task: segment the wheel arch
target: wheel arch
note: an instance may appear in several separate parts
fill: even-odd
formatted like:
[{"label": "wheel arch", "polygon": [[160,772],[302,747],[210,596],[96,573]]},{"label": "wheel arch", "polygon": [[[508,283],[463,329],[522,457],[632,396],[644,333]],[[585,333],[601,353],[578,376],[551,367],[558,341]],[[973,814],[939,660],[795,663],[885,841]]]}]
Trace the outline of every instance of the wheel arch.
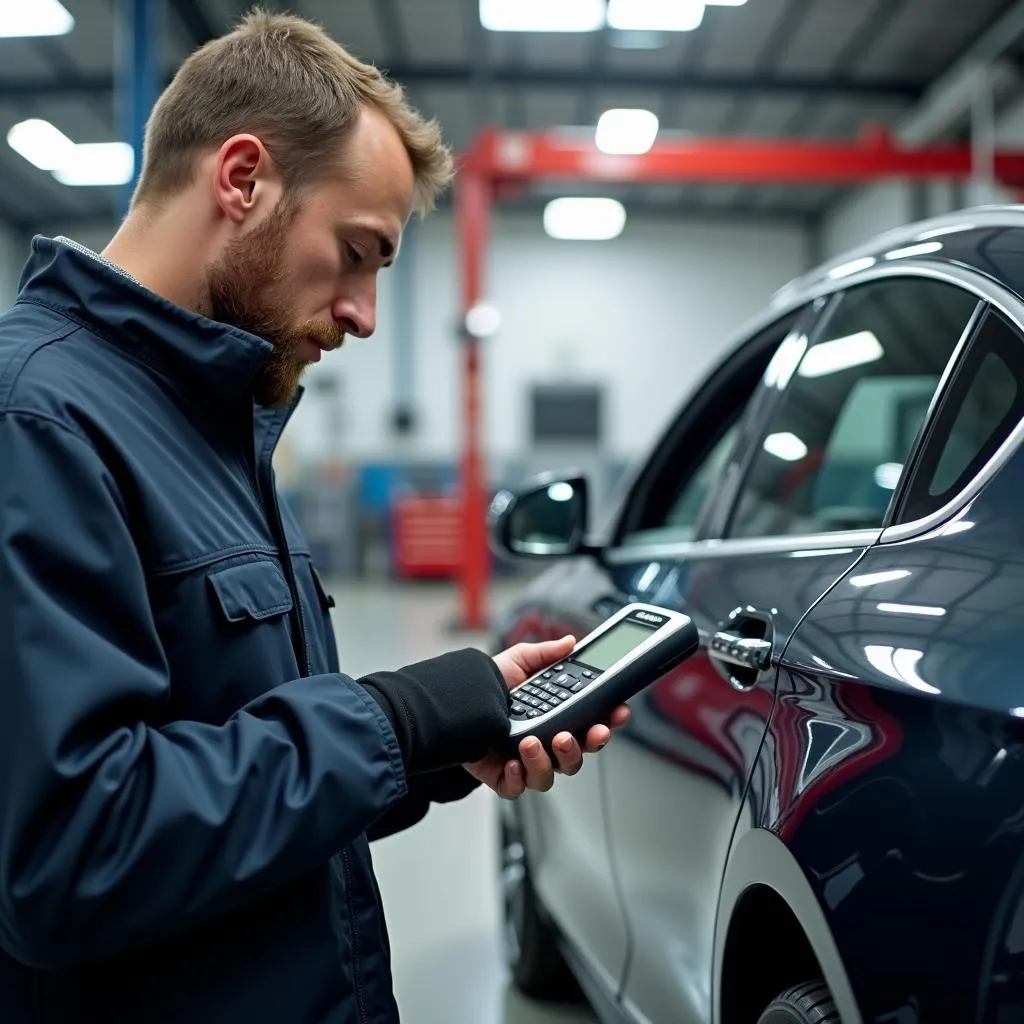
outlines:
[{"label": "wheel arch", "polygon": [[774,834],[762,829],[753,829],[736,840],[730,855],[721,887],[715,934],[712,1004],[712,1019],[718,1024],[723,1024],[723,980],[726,976],[726,956],[733,924],[750,904],[745,902],[755,893],[755,898],[779,900],[801,931],[831,993],[844,1024],[864,1024],[851,984],[823,911],[801,868],[787,847]]}]

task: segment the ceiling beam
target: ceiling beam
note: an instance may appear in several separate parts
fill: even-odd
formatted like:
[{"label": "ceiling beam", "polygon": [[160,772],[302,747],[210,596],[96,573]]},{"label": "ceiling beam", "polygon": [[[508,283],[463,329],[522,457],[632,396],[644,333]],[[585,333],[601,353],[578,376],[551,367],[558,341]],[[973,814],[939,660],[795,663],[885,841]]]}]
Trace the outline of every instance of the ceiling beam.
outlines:
[{"label": "ceiling beam", "polygon": [[[747,75],[706,72],[683,73],[670,76],[647,73],[628,73],[606,70],[598,74],[552,69],[494,67],[488,70],[488,80],[492,86],[552,90],[601,88],[611,90],[659,90],[680,95],[691,93],[728,93],[760,96],[873,97],[913,100],[919,98],[925,87],[915,79],[859,79],[804,75]],[[19,100],[43,98],[92,98],[112,94],[114,85],[111,76],[99,74],[6,77],[0,80],[0,100]],[[477,71],[471,64],[453,64],[424,66],[396,64],[385,69],[390,77],[407,85],[432,86],[471,86],[477,84]]]},{"label": "ceiling beam", "polygon": [[196,47],[201,46],[219,34],[216,27],[212,22],[198,0],[171,0],[171,8],[176,14],[192,38]]}]

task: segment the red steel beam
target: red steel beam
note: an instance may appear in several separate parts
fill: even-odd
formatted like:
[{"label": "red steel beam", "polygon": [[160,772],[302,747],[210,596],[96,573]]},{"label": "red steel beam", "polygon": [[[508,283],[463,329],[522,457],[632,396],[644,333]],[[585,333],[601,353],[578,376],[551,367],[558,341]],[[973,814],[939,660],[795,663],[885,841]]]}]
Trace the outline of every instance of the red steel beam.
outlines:
[{"label": "red steel beam", "polygon": [[482,301],[492,187],[485,177],[472,170],[463,169],[459,174],[455,191],[457,227],[461,260],[461,322],[463,359],[462,430],[463,445],[460,480],[463,509],[463,557],[461,563],[461,593],[462,605],[459,627],[471,630],[482,630],[487,624],[485,601],[489,575],[490,559],[486,533],[486,497],[481,421],[479,340],[471,337],[465,327],[467,313]]},{"label": "red steel beam", "polygon": [[[699,138],[661,141],[641,156],[613,156],[602,153],[590,141],[564,137],[552,132],[537,133],[491,130],[481,133],[465,165],[495,183],[536,180],[572,180],[632,183],[677,182],[749,183],[861,183],[886,179],[913,179],[968,178],[975,173],[970,146],[901,147],[882,133],[861,141],[831,143],[727,138]],[[1009,187],[1024,186],[1024,150],[997,151],[994,161],[994,175]]]}]

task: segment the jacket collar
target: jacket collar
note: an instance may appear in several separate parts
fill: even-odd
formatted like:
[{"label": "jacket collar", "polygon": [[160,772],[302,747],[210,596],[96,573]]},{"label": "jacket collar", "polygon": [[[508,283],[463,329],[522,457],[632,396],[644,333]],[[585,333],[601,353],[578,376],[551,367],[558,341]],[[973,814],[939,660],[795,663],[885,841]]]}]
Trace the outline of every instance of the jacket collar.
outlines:
[{"label": "jacket collar", "polygon": [[273,349],[269,341],[186,310],[148,290],[89,251],[49,237],[35,236],[19,285],[18,301],[37,302],[60,311],[189,388],[197,386],[229,401],[250,396],[254,379]]}]

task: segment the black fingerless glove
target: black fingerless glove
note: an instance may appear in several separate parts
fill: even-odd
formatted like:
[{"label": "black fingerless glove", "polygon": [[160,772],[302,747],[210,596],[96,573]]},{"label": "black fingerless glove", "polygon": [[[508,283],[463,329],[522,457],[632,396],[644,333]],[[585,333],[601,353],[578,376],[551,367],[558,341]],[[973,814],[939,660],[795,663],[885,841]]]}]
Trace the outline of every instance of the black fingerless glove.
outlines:
[{"label": "black fingerless glove", "polygon": [[373,673],[358,680],[376,700],[388,718],[398,739],[407,774],[414,775],[481,759],[508,734],[510,703],[509,690],[494,661],[480,650],[464,649],[411,665],[397,671]]}]

